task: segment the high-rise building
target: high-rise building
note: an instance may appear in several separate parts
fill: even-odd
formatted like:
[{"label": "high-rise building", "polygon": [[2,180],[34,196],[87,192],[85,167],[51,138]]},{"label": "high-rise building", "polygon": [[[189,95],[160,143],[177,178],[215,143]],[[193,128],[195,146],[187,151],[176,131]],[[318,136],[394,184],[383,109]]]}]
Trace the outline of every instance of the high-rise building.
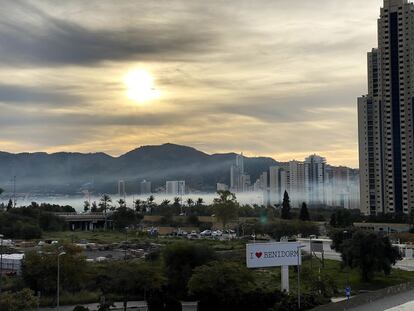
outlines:
[{"label": "high-rise building", "polygon": [[235,165],[232,165],[230,171],[230,190],[233,192],[244,192],[249,190],[251,182],[250,181],[250,176],[245,173],[244,168],[244,158],[243,154],[241,154],[236,156],[236,161]]},{"label": "high-rise building", "polygon": [[414,78],[413,74],[414,56],[414,5],[406,0],[385,0],[378,22],[378,49],[373,49],[368,55],[368,94],[358,99],[359,148],[360,170],[360,194],[361,210],[366,214],[389,213],[409,213],[414,207],[414,163],[413,159],[414,119]]},{"label": "high-rise building", "polygon": [[118,183],[118,196],[121,197],[125,197],[126,195],[125,181],[123,180],[119,180]]},{"label": "high-rise building", "polygon": [[278,166],[273,166],[269,168],[269,196],[270,204],[274,205],[275,204],[280,204],[281,200],[281,175],[282,167]]},{"label": "high-rise building", "polygon": [[289,188],[288,192],[290,197],[291,203],[293,207],[298,207],[307,200],[304,196],[305,192],[305,168],[304,163],[299,161],[294,160],[289,162]]},{"label": "high-rise building", "polygon": [[217,191],[228,191],[229,189],[228,185],[227,185],[223,183],[217,183],[216,188]]},{"label": "high-rise building", "polygon": [[325,173],[326,159],[317,155],[311,155],[305,159],[304,166],[304,187],[306,198],[305,202],[308,202],[308,204],[316,205],[320,205],[325,204]]},{"label": "high-rise building", "polygon": [[143,194],[150,194],[151,192],[151,182],[149,181],[143,180],[142,182],[141,180],[140,187],[140,193]]},{"label": "high-rise building", "polygon": [[166,194],[169,195],[184,195],[185,193],[185,181],[166,181]]}]

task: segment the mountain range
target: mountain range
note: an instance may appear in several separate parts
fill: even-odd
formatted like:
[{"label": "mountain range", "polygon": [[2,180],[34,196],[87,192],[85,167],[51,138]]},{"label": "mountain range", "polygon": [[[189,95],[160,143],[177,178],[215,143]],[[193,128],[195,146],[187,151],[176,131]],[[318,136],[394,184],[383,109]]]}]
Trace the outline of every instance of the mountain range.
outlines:
[{"label": "mountain range", "polygon": [[[10,191],[11,179],[16,176],[17,192],[73,194],[78,193],[83,190],[99,193],[105,192],[116,193],[118,180],[125,180],[127,193],[139,193],[139,183],[145,179],[152,182],[154,188],[165,185],[165,180],[185,180],[190,189],[201,191],[215,191],[217,182],[229,184],[231,165],[235,163],[236,153],[214,154],[210,155],[190,147],[167,143],[162,145],[152,146],[143,146],[117,157],[113,157],[104,153],[76,153],[62,152],[50,154],[41,152],[33,153],[22,153],[14,154],[0,151],[0,187]],[[267,171],[269,167],[279,163],[273,159],[265,157],[245,157],[244,161],[245,171],[251,175],[252,181],[256,180],[262,172]]]}]

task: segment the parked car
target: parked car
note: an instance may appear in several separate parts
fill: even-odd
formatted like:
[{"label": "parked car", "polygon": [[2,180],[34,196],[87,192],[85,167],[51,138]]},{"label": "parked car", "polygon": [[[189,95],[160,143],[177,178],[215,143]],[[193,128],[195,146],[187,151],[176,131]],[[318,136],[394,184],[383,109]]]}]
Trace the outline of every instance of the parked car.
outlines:
[{"label": "parked car", "polygon": [[205,230],[201,232],[200,235],[200,236],[207,237],[212,235],[212,231],[210,230]]},{"label": "parked car", "polygon": [[199,237],[199,236],[196,231],[192,231],[191,233],[187,235],[187,238],[192,239],[198,239]]},{"label": "parked car", "polygon": [[217,237],[215,238],[221,237],[223,233],[222,232],[221,230],[217,230],[212,232],[212,237]]}]

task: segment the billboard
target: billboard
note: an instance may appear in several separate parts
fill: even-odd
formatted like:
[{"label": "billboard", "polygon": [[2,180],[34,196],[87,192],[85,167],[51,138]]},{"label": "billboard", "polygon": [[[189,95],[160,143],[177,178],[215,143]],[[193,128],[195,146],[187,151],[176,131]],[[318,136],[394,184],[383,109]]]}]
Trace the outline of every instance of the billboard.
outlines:
[{"label": "billboard", "polygon": [[300,243],[296,242],[277,242],[273,243],[264,243],[246,244],[246,263],[248,268],[260,268],[269,267],[290,266],[294,266],[301,265],[300,247]]}]

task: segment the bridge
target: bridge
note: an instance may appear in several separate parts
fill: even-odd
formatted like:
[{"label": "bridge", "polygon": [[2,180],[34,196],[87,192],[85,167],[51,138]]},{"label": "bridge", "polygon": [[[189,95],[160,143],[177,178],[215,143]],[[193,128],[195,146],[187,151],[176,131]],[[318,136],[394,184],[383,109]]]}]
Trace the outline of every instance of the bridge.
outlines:
[{"label": "bridge", "polygon": [[107,219],[107,224],[108,228],[112,228],[112,220],[110,220],[111,213],[106,214],[101,212],[95,213],[89,213],[79,214],[74,212],[72,213],[53,213],[57,216],[61,218],[68,224],[69,228],[73,231],[77,230],[90,231],[97,229],[103,229],[105,226],[105,219]]}]

